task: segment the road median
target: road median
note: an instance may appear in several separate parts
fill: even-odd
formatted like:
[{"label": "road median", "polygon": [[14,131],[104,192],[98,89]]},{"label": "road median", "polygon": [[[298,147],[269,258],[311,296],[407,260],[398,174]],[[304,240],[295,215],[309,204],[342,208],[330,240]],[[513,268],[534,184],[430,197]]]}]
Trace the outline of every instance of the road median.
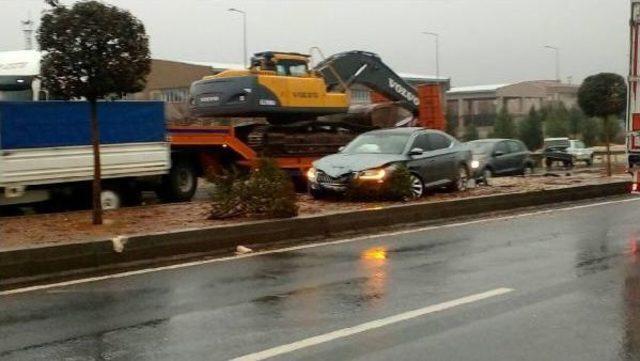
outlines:
[{"label": "road median", "polygon": [[282,243],[304,242],[347,234],[372,232],[384,228],[506,210],[626,194],[629,183],[625,181],[608,183],[576,186],[556,189],[475,197],[428,203],[413,203],[279,220],[259,221],[161,233],[140,235],[66,244],[45,245],[0,251],[0,288],[9,288],[19,284],[38,282],[50,279],[111,270],[140,267],[219,252],[229,252],[239,245],[252,246],[260,248]]}]

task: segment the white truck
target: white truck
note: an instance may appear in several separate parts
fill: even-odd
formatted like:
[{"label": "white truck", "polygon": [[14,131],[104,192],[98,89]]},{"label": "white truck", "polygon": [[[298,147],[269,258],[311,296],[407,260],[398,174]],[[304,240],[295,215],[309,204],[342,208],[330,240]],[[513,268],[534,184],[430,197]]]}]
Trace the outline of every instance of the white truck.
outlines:
[{"label": "white truck", "polygon": [[[16,51],[12,52],[0,52],[0,206],[7,206],[52,200],[64,203],[89,203],[90,185],[93,174],[93,163],[90,132],[89,106],[87,102],[77,101],[41,101],[49,98],[48,93],[41,86],[39,75],[40,53],[35,51]],[[102,200],[105,209],[112,209],[120,206],[139,202],[142,189],[156,190],[170,200],[186,200],[191,198],[196,186],[196,180],[192,178],[179,183],[180,177],[172,167],[172,150],[167,138],[163,102],[139,102],[115,101],[99,103],[98,108],[101,136],[101,156],[103,187]]]}]

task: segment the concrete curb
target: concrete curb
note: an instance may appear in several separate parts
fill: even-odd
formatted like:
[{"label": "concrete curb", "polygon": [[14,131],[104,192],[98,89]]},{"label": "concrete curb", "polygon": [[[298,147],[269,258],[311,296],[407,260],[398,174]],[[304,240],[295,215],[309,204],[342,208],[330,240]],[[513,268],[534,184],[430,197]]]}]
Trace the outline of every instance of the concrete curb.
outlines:
[{"label": "concrete curb", "polygon": [[528,192],[471,198],[431,203],[399,205],[384,208],[280,220],[264,221],[159,234],[135,236],[126,239],[121,252],[117,252],[117,245],[108,239],[85,243],[65,244],[4,251],[0,251],[0,288],[10,285],[47,279],[57,274],[91,272],[97,269],[130,267],[134,264],[149,265],[163,259],[186,257],[209,252],[233,250],[238,245],[266,245],[284,241],[307,240],[311,238],[321,238],[407,224],[548,204],[624,194],[628,192],[628,181],[603,184],[581,186],[552,190]]}]

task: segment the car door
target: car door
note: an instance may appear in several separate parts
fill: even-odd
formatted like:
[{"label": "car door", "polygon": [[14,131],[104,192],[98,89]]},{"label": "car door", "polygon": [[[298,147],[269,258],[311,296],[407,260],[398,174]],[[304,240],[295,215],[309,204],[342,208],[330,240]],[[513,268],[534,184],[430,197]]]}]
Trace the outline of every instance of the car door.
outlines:
[{"label": "car door", "polygon": [[452,148],[452,139],[442,134],[435,132],[429,132],[428,135],[429,148],[432,158],[430,165],[433,169],[430,169],[436,179],[434,180],[434,184],[439,185],[451,182],[456,179],[458,172],[456,153],[457,150]]},{"label": "car door", "polygon": [[438,169],[431,164],[436,161],[433,154],[430,150],[429,138],[426,132],[421,132],[412,139],[409,149],[410,151],[418,147],[424,151],[421,155],[416,155],[410,156],[411,159],[407,162],[407,166],[410,171],[420,176],[425,186],[430,186],[439,176],[432,171]]},{"label": "car door", "polygon": [[524,165],[528,155],[523,144],[518,141],[510,140],[508,144],[510,151],[510,160],[511,170],[510,172],[514,173],[518,173],[524,170]]},{"label": "car door", "polygon": [[510,150],[507,141],[499,141],[495,146],[492,154],[493,160],[493,170],[494,174],[499,175],[507,174],[511,170]]}]

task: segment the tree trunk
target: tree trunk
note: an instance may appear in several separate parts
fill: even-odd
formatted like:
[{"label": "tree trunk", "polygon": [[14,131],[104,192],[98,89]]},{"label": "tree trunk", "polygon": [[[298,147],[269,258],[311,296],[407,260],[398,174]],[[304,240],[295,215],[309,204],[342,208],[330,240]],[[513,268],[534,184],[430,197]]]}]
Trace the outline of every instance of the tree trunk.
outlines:
[{"label": "tree trunk", "polygon": [[101,200],[101,172],[100,149],[100,136],[97,112],[97,99],[89,99],[91,115],[91,130],[94,165],[94,172],[92,192],[93,208],[93,225],[103,225],[103,214]]},{"label": "tree trunk", "polygon": [[609,122],[609,118],[610,117],[606,116],[604,118],[604,122],[603,126],[604,128],[606,148],[607,166],[607,176],[610,177],[612,176],[611,154],[610,149],[610,135]]}]

